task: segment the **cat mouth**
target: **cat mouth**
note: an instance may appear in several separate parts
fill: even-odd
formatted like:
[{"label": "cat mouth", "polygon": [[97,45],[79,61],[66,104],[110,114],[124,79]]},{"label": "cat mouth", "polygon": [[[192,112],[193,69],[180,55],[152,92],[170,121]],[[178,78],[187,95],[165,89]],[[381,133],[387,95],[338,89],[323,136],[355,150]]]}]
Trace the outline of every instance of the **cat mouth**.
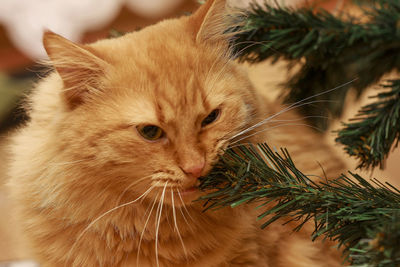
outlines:
[{"label": "cat mouth", "polygon": [[[173,194],[176,198],[177,199],[182,199],[185,203],[189,201],[189,202],[193,200],[199,196],[200,190],[199,185],[200,187],[200,182],[201,181],[197,180],[196,181],[192,180],[193,181],[188,182],[187,180],[185,184],[180,184],[170,185],[166,191],[171,192],[164,195],[168,196],[169,194]],[[159,186],[159,187],[162,191],[167,188],[163,186]]]},{"label": "cat mouth", "polygon": [[182,187],[178,192],[183,196],[189,196],[194,194],[198,192],[199,192],[199,188],[200,182],[198,179],[195,183],[185,186],[187,187]]},{"label": "cat mouth", "polygon": [[187,188],[181,191],[181,195],[184,196],[192,194],[198,191],[199,191],[199,190],[198,186],[194,186]]}]

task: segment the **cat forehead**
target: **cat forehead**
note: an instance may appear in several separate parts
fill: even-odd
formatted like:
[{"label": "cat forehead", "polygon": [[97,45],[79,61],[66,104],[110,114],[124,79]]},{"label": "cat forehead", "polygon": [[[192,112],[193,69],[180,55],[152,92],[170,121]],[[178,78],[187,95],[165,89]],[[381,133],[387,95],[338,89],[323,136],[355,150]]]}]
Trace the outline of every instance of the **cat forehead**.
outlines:
[{"label": "cat forehead", "polygon": [[214,60],[210,63],[207,59],[199,58],[189,59],[181,55],[170,55],[169,60],[164,60],[166,57],[159,58],[154,56],[142,59],[133,57],[124,61],[116,65],[108,79],[107,87],[113,88],[117,95],[127,96],[129,98],[139,98],[146,102],[148,107],[155,109],[160,116],[176,115],[193,111],[197,113],[203,113],[215,108],[223,102],[226,97],[234,94],[234,84],[235,77],[230,71],[229,62],[225,61]]},{"label": "cat forehead", "polygon": [[140,107],[137,118],[151,122],[163,120],[168,121],[191,117],[195,118],[199,114],[204,114],[219,106],[229,96],[234,94],[233,88],[238,85],[230,84],[235,78],[231,71],[232,65],[222,52],[212,47],[196,44],[189,35],[185,35],[184,31],[158,31],[156,35],[150,28],[140,32],[132,33],[115,40],[109,40],[95,44],[94,48],[106,57],[106,61],[111,62],[112,67],[107,76],[108,83],[107,87],[114,88],[115,93],[125,99],[136,99],[134,106]]},{"label": "cat forehead", "polygon": [[210,90],[210,88],[193,86],[188,86],[184,88],[177,88],[173,86],[166,86],[162,88],[157,87],[136,89],[127,87],[122,89],[126,92],[115,94],[111,101],[117,109],[122,110],[123,115],[126,119],[135,124],[145,123],[156,124],[181,124],[187,121],[196,121],[208,114],[211,110],[222,106],[227,99],[227,95],[223,94],[223,90]]},{"label": "cat forehead", "polygon": [[226,62],[226,58],[227,52],[225,47],[221,47],[217,45],[212,46],[205,43],[196,43],[192,35],[184,25],[176,20],[170,20],[146,28],[138,32],[133,32],[125,35],[119,38],[100,41],[91,45],[105,61],[109,62],[121,72],[134,70],[140,73],[147,72],[156,78],[162,72],[179,77],[186,76],[190,73],[195,72],[199,74],[206,72],[212,68],[217,69],[218,62]]},{"label": "cat forehead", "polygon": [[224,105],[228,107],[238,105],[242,102],[241,96],[236,87],[238,85],[234,74],[229,72],[227,67],[221,73],[221,67],[216,68],[215,71],[209,69],[203,72],[188,71],[184,74],[182,70],[175,73],[159,67],[155,72],[154,68],[145,69],[137,66],[134,68],[130,68],[123,73],[116,68],[114,75],[110,76],[106,85],[110,90],[109,94],[110,98],[109,103],[113,103],[116,109],[124,109],[123,114],[126,120],[135,124],[145,123],[158,124],[170,124],[179,125],[187,122],[193,123],[201,119],[214,109]]}]

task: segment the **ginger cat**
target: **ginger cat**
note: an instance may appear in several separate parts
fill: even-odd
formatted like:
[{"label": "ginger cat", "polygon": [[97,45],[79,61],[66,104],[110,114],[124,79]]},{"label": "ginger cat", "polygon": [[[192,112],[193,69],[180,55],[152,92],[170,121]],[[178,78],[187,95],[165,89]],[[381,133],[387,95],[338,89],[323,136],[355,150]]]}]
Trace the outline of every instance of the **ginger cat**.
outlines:
[{"label": "ginger cat", "polygon": [[[74,266],[127,266],[189,266],[193,267],[230,266],[270,266],[277,267],[300,266],[341,266],[340,254],[331,242],[311,242],[309,228],[294,234],[292,224],[284,225],[278,222],[261,231],[256,220],[257,211],[248,206],[203,213],[202,203],[192,201],[199,197],[197,178],[207,173],[224,149],[238,141],[245,142],[268,141],[271,145],[288,147],[299,168],[306,173],[321,175],[320,167],[314,159],[318,158],[328,175],[336,175],[343,167],[341,161],[332,156],[321,137],[305,127],[280,127],[261,133],[254,134],[261,129],[266,129],[266,124],[251,131],[244,130],[283,108],[260,98],[239,66],[229,59],[229,36],[223,33],[227,16],[224,0],[210,0],[191,16],[168,20],[118,38],[99,41],[88,45],[75,44],[49,31],[44,36],[44,46],[56,71],[38,83],[30,100],[30,122],[19,131],[13,142],[13,160],[10,170],[10,187],[16,202],[18,214],[37,259],[43,267]],[[290,111],[281,114],[279,119],[299,121],[299,117]]]}]

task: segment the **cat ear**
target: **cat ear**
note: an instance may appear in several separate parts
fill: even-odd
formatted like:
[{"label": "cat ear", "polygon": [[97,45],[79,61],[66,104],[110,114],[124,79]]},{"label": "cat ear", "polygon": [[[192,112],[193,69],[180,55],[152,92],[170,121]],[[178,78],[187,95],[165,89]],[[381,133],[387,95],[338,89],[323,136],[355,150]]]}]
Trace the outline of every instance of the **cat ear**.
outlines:
[{"label": "cat ear", "polygon": [[228,23],[228,19],[225,0],[208,0],[205,4],[198,9],[191,17],[191,23],[194,27],[196,36],[196,42],[212,41],[211,42],[227,41],[227,36],[224,35],[224,32],[227,28]]},{"label": "cat ear", "polygon": [[104,72],[108,64],[108,63],[91,52],[89,47],[76,44],[52,32],[48,31],[44,33],[43,40],[44,47],[50,59],[51,63],[63,80],[64,86],[63,95],[68,104],[73,107],[83,102],[86,97],[91,93],[94,93],[99,90],[99,78]]}]

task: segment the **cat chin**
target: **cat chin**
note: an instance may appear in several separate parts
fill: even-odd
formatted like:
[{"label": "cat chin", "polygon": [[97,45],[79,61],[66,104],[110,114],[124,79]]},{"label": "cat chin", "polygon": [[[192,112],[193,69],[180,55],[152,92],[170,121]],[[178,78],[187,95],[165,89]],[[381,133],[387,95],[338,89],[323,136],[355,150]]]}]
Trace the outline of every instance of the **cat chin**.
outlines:
[{"label": "cat chin", "polygon": [[[191,205],[199,202],[195,202],[200,196],[204,194],[204,193],[200,191],[197,187],[192,187],[185,190],[180,193],[181,197],[182,201],[179,201],[179,203],[175,204],[177,207],[177,204],[181,206],[182,206],[182,202],[186,205]],[[179,194],[178,194],[175,192],[174,196],[177,196],[179,199]]]}]

